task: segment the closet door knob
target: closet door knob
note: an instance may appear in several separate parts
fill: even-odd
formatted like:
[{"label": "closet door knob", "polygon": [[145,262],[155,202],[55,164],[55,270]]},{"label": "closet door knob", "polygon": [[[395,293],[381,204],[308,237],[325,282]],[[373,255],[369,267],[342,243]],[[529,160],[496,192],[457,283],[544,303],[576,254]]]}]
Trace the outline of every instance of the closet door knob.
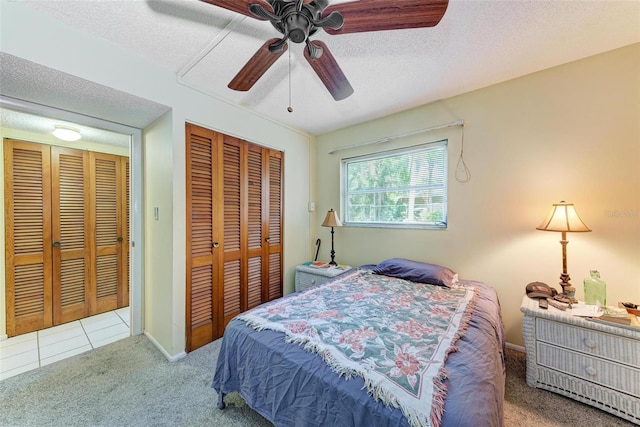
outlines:
[{"label": "closet door knob", "polygon": [[54,242],[53,245],[53,247],[60,247],[61,245],[61,243],[59,242]]},{"label": "closet door knob", "polygon": [[270,237],[266,237],[265,240],[265,242],[268,242],[266,243],[270,242]]},{"label": "closet door knob", "polygon": [[213,242],[212,245],[213,248],[218,248],[219,246],[219,242]]},{"label": "closet door knob", "polygon": [[117,240],[119,242],[123,242],[123,238],[122,237],[118,237]]}]

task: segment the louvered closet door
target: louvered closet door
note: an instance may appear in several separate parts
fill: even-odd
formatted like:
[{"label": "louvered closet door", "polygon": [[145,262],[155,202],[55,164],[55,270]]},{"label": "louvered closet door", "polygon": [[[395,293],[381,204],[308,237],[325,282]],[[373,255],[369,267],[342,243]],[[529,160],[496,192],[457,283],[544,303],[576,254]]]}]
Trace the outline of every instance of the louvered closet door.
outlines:
[{"label": "louvered closet door", "polygon": [[89,186],[85,184],[89,179],[89,152],[54,146],[51,150],[52,178],[52,223],[53,245],[53,306],[54,324],[56,325],[86,317],[90,314],[90,273],[91,255],[89,239],[90,232],[89,213]]},{"label": "louvered closet door", "polygon": [[91,152],[90,157],[90,168],[92,189],[90,202],[92,226],[96,232],[90,236],[94,254],[92,265],[91,313],[96,314],[118,308],[118,291],[123,287],[121,283],[123,266],[122,257],[123,246],[127,245],[124,239],[125,231],[123,227],[124,217],[124,198],[125,191],[119,178],[122,174],[122,163],[119,156]]},{"label": "louvered closet door", "polygon": [[187,350],[191,351],[222,336],[226,324],[239,313],[282,295],[282,172],[283,154],[193,125],[186,124],[187,190],[187,284]]},{"label": "louvered closet door", "polygon": [[268,272],[267,276],[268,284],[265,288],[265,296],[264,301],[269,301],[283,296],[283,205],[284,161],[282,152],[270,150],[265,150],[268,161],[268,195],[267,199],[268,213],[268,247],[266,248],[268,253]]},{"label": "louvered closet door", "polygon": [[130,162],[128,157],[121,156],[120,159],[122,173],[119,175],[121,188],[123,188],[123,197],[120,199],[123,210],[121,220],[119,224],[119,235],[122,236],[122,240],[119,244],[119,261],[120,271],[118,295],[118,308],[129,306],[129,299],[130,285],[129,281],[130,259],[130,232],[129,228],[130,220]]},{"label": "louvered closet door", "polygon": [[52,279],[51,200],[50,151],[48,146],[9,140],[5,140],[4,148],[5,213],[5,231],[7,334],[13,336],[52,326]]},{"label": "louvered closet door", "polygon": [[216,183],[220,181],[222,174],[216,166],[221,148],[221,136],[212,131],[188,124],[186,130],[187,187],[186,192],[187,213],[186,266],[187,273],[186,284],[186,299],[187,351],[192,351],[220,337],[222,321],[221,311],[222,307],[221,291],[213,286],[221,281],[220,263],[218,255],[220,251],[220,226],[221,204],[218,199]]},{"label": "louvered closet door", "polygon": [[247,245],[246,263],[247,279],[247,297],[244,310],[257,306],[264,301],[263,291],[265,280],[264,243],[267,236],[265,209],[263,209],[266,194],[264,190],[265,182],[263,175],[264,165],[262,148],[251,144],[247,144],[247,163],[246,172],[247,180]]},{"label": "louvered closet door", "polygon": [[243,311],[242,303],[246,298],[246,288],[240,285],[245,281],[242,269],[243,256],[241,243],[246,233],[246,228],[242,227],[241,212],[246,212],[246,205],[243,199],[243,180],[241,172],[241,167],[244,157],[243,142],[235,138],[224,135],[222,168],[223,172],[223,204],[224,208],[223,225],[223,251],[224,255],[223,268],[223,280],[222,285],[224,297],[223,302],[223,328],[229,322],[231,318]]}]

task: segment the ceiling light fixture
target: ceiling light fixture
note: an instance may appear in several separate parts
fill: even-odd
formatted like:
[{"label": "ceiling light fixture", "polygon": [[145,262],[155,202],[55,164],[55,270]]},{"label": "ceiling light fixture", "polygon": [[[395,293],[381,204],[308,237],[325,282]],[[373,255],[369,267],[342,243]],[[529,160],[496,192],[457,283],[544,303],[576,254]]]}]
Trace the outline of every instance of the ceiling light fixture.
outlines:
[{"label": "ceiling light fixture", "polygon": [[75,141],[80,140],[81,136],[80,132],[76,129],[71,127],[59,125],[55,125],[52,134],[57,138],[66,141]]}]

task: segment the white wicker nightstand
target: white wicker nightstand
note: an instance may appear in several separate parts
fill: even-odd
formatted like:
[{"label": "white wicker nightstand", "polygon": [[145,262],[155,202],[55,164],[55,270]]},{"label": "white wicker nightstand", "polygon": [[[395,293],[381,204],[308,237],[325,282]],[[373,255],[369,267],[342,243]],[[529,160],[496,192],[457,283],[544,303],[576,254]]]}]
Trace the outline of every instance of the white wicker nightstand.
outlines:
[{"label": "white wicker nightstand", "polygon": [[343,266],[343,268],[319,268],[311,267],[308,265],[303,264],[296,267],[295,282],[295,290],[296,292],[327,281],[332,278],[351,269],[353,267],[347,266]]},{"label": "white wicker nightstand", "polygon": [[523,328],[527,365],[526,379],[529,386],[546,389],[566,396],[598,408],[640,425],[640,328],[628,328],[599,323],[570,315],[551,306],[547,310],[539,309],[538,301],[524,296],[521,305],[521,310],[524,314]]}]

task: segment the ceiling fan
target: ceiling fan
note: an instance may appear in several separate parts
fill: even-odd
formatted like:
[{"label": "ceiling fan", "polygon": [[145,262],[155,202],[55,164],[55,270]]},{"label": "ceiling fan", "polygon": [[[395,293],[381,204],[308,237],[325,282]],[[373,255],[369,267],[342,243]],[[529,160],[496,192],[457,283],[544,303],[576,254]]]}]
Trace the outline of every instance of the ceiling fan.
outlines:
[{"label": "ceiling fan", "polygon": [[231,81],[227,87],[239,91],[248,91],[288,48],[287,42],[306,43],[303,55],[336,101],[345,99],[353,93],[352,87],[325,43],[318,40],[313,41],[309,38],[322,28],[330,35],[364,32],[429,27],[438,25],[448,6],[448,0],[363,0],[346,2],[330,5],[328,0],[200,0],[213,5],[220,7],[260,20],[269,21],[284,37],[267,40]]}]

